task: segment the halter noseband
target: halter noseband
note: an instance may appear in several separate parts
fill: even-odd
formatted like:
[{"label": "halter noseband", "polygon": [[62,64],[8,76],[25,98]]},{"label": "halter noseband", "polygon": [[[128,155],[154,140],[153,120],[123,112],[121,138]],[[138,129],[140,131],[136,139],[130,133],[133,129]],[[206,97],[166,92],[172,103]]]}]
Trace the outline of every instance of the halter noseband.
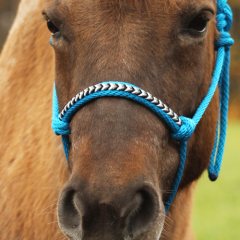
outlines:
[{"label": "halter noseband", "polygon": [[216,90],[219,85],[220,108],[215,140],[208,169],[210,181],[215,181],[218,177],[220,171],[225,143],[226,136],[229,90],[229,75],[230,53],[230,46],[233,45],[234,41],[228,32],[232,25],[232,12],[226,0],[217,0],[217,28],[220,33],[220,39],[214,44],[217,51],[217,59],[211,85],[207,94],[201,103],[192,119],[183,116],[179,116],[158,99],[147,92],[129,83],[121,82],[103,82],[87,88],[71,99],[59,115],[57,95],[54,84],[53,99],[53,108],[52,127],[56,135],[62,135],[62,139],[65,153],[68,161],[68,154],[70,146],[68,135],[71,133],[69,125],[74,114],[83,106],[95,99],[108,96],[121,97],[127,98],[137,102],[145,106],[152,111],[166,123],[170,128],[172,132],[171,137],[179,142],[180,156],[180,163],[173,185],[172,190],[164,204],[166,213],[167,213],[176,194],[182,175],[184,168],[187,150],[187,141],[192,135],[197,125],[209,104]]}]

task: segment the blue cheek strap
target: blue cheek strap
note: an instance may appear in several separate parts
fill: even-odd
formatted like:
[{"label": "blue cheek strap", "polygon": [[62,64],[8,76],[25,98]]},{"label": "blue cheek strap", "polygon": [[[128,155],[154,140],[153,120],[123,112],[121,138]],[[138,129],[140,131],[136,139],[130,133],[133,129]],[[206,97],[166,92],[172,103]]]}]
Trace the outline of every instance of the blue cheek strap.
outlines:
[{"label": "blue cheek strap", "polygon": [[[167,213],[175,196],[181,180],[185,164],[187,149],[187,141],[192,135],[197,125],[209,104],[216,90],[217,86],[219,87],[219,105],[220,109],[214,146],[212,152],[208,170],[210,180],[215,181],[218,177],[221,167],[226,137],[229,89],[229,75],[230,53],[230,46],[233,45],[234,41],[228,32],[232,25],[232,13],[231,9],[228,5],[226,0],[217,0],[217,28],[220,34],[219,39],[215,44],[217,52],[217,58],[212,80],[209,90],[192,119],[182,116],[180,117],[158,99],[154,97],[149,93],[129,83],[119,82],[105,82],[89,87],[75,96],[64,108],[59,115],[58,101],[55,86],[53,92],[53,108],[52,127],[56,135],[62,135],[62,139],[65,153],[68,162],[68,157],[70,145],[69,141],[70,127],[70,122],[73,116],[78,110],[89,102],[101,97],[121,97],[130,99],[143,105],[152,111],[168,125],[172,132],[171,137],[179,142],[180,158],[180,162],[178,170],[174,180],[172,190],[165,203],[165,211]],[[52,45],[52,40],[49,41]]]}]

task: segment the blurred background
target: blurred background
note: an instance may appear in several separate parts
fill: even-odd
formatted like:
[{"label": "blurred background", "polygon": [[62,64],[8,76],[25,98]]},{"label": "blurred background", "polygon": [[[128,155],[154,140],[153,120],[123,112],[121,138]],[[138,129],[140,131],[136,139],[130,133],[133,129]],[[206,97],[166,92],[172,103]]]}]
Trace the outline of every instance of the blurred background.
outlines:
[{"label": "blurred background", "polygon": [[[239,172],[240,166],[240,0],[227,0],[232,8],[234,16],[234,21],[231,33],[232,36],[235,40],[235,44],[232,48],[231,54],[230,85],[230,96],[229,121],[226,148],[224,155],[223,164],[219,179],[214,183],[210,182],[206,172],[202,177],[198,184],[196,193],[193,220],[193,226],[197,240],[215,239],[222,240],[230,239],[235,240],[240,239],[240,176]],[[20,0],[0,0],[0,52],[2,48],[15,17]]]}]

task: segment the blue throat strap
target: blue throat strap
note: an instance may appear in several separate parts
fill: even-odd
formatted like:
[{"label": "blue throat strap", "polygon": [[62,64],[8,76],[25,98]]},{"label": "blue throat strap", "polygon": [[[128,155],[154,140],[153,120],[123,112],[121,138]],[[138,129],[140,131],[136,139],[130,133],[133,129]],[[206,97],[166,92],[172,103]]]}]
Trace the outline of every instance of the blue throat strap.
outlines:
[{"label": "blue throat strap", "polygon": [[[231,9],[228,5],[226,0],[217,0],[217,28],[220,34],[219,39],[215,44],[215,47],[217,51],[217,58],[212,80],[209,90],[192,119],[187,117],[181,116],[182,125],[180,126],[165,112],[154,104],[136,95],[124,91],[106,90],[90,93],[80,100],[77,101],[68,107],[62,119],[59,114],[58,100],[56,90],[54,84],[53,97],[53,108],[52,127],[56,135],[62,135],[62,139],[65,153],[68,162],[68,156],[70,145],[69,141],[70,127],[70,122],[74,114],[83,106],[95,99],[108,96],[115,97],[122,97],[130,99],[139,103],[145,106],[152,111],[168,125],[172,132],[171,137],[179,142],[180,158],[180,163],[173,185],[172,190],[164,204],[166,213],[167,213],[176,194],[183,172],[186,158],[187,148],[187,141],[192,135],[197,125],[209,104],[216,90],[217,86],[219,87],[219,99],[220,105],[219,116],[214,146],[212,152],[208,170],[210,180],[215,181],[218,177],[220,171],[223,155],[226,137],[229,89],[229,75],[230,53],[230,46],[233,45],[234,41],[228,32],[232,25],[232,13]],[[103,82],[109,84],[109,83],[124,84],[129,85],[138,89],[141,89],[129,83],[113,82]]]}]

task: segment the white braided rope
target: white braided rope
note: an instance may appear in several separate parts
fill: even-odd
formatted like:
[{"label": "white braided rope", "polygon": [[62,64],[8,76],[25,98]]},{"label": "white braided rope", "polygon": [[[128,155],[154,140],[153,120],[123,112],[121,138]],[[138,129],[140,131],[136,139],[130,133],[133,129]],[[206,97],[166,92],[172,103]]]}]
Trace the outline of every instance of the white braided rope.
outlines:
[{"label": "white braided rope", "polygon": [[136,87],[131,86],[131,85],[119,83],[100,83],[102,84],[98,84],[89,87],[79,93],[74,97],[73,96],[72,100],[67,103],[64,108],[61,112],[59,116],[59,117],[61,121],[63,117],[70,107],[71,107],[77,102],[81,100],[88,95],[92,93],[102,91],[109,90],[124,91],[145,99],[155,105],[169,116],[170,116],[173,121],[179,126],[183,125],[181,120],[176,113],[175,113],[160,100],[153,96],[149,93],[143,90]]}]

